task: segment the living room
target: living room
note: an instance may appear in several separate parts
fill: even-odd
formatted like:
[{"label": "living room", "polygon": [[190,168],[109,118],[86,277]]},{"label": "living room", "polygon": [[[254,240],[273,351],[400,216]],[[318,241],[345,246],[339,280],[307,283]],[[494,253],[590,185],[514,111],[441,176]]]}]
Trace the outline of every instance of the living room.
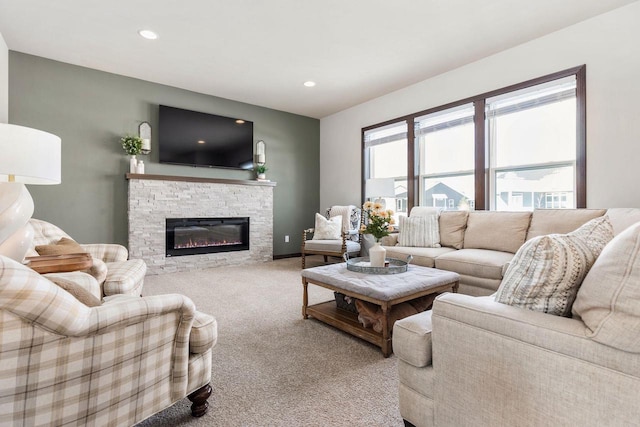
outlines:
[{"label": "living room", "polygon": [[[635,42],[640,38],[640,3],[620,0],[589,16],[579,6],[571,23],[558,26],[553,15],[537,23],[538,29],[521,40],[506,36],[481,54],[469,54],[449,68],[421,70],[405,74],[404,82],[371,97],[319,114],[295,112],[265,103],[236,100],[230,96],[193,90],[186,81],[182,86],[155,81],[144,56],[155,49],[150,41],[140,39],[136,62],[128,64],[130,72],[115,73],[92,57],[69,59],[50,57],[35,48],[20,49],[22,41],[11,37],[9,18],[0,5],[0,108],[0,121],[45,130],[62,138],[62,184],[51,186],[28,186],[36,207],[33,216],[56,225],[80,242],[108,242],[128,246],[128,160],[119,143],[121,136],[137,133],[141,121],[152,124],[151,152],[143,156],[146,174],[234,180],[255,180],[252,171],[159,164],[157,148],[158,105],[166,105],[254,121],[254,140],[266,141],[267,178],[273,182],[273,257],[283,262],[300,252],[302,230],[312,226],[314,215],[330,206],[362,203],[362,128],[581,65],[586,65],[587,111],[586,208],[640,207],[640,195],[635,189],[638,173],[640,123],[637,119],[640,87],[635,81],[640,72],[640,59]],[[351,366],[357,375],[383,369],[395,371],[394,358],[382,360],[378,351],[368,348],[364,363]],[[301,295],[298,259],[292,293],[299,299],[282,298],[296,308],[291,318],[301,321],[299,309]],[[221,337],[224,325],[247,319],[239,308],[218,318],[219,313],[208,312],[219,320]],[[298,87],[299,104],[314,104],[312,91],[330,83],[319,81],[316,88]],[[397,413],[396,378],[384,379],[389,403]],[[330,393],[328,384],[339,387],[341,382],[320,384],[317,370],[310,376],[322,392],[329,393],[337,406],[340,393]],[[215,398],[231,391],[231,382],[216,391],[215,367],[210,411],[221,402]],[[359,343],[339,335],[345,347],[337,353],[342,357],[361,348]],[[263,425],[284,425],[284,419],[292,423],[297,419],[270,414]],[[321,419],[361,426],[361,419],[346,416]],[[311,413],[327,411],[305,393],[304,400]],[[196,271],[190,279],[226,281],[218,271],[207,277]],[[277,395],[277,386],[255,380],[268,397]],[[305,325],[305,334],[317,333],[330,343],[332,330],[316,331]],[[197,290],[193,297],[197,307],[209,297],[204,290]],[[314,351],[311,341],[286,344]],[[168,423],[192,425],[198,421],[172,418]],[[357,379],[354,387],[374,386],[375,381]],[[373,421],[374,425],[390,425],[387,415]],[[359,414],[356,404],[348,403],[342,410]],[[257,414],[251,414],[247,425],[261,425]],[[264,366],[243,366],[258,372],[269,370],[266,361]],[[159,277],[149,276],[144,288],[151,288]],[[301,412],[294,412],[308,425],[315,424]],[[239,296],[219,290],[230,302]],[[370,400],[375,401],[376,392],[363,389],[354,393],[372,393]],[[235,277],[248,279],[245,272],[235,269]],[[249,324],[261,332],[263,328],[253,320]],[[252,306],[263,308],[258,300],[250,299]],[[281,386],[291,385],[293,378],[288,376]],[[157,288],[171,292],[167,285],[158,283]],[[300,365],[299,376],[311,367]],[[345,374],[336,368],[328,376]],[[246,401],[247,412],[252,413],[252,402]],[[408,45],[420,44],[424,40],[409,40]],[[259,94],[263,88],[246,89]],[[42,37],[39,43],[55,43]],[[398,413],[392,422],[402,423]],[[278,334],[287,333],[279,324]],[[290,66],[283,57],[283,68]],[[314,355],[308,359],[321,363]],[[373,370],[362,371],[364,364]],[[261,67],[249,62],[244,66]],[[270,355],[268,363],[277,363]],[[251,342],[246,335],[241,342]],[[296,350],[282,349],[283,354]]]}]

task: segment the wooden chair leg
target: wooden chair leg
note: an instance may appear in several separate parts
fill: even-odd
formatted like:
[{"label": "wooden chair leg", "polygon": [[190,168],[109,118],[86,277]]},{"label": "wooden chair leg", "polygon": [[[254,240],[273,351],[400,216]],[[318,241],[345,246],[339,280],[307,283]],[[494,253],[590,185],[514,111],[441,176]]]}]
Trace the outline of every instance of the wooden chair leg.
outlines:
[{"label": "wooden chair leg", "polygon": [[192,402],[191,410],[194,417],[200,417],[206,414],[209,406],[207,400],[211,394],[213,388],[208,384],[188,395],[188,399]]},{"label": "wooden chair leg", "polygon": [[305,269],[306,262],[305,258],[305,254],[304,251],[301,255],[301,268],[304,269]]}]

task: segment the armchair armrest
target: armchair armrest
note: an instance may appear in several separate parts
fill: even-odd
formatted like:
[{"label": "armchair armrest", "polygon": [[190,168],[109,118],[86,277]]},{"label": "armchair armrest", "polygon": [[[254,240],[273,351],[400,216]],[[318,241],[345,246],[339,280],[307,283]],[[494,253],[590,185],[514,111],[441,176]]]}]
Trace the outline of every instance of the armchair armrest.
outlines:
[{"label": "armchair armrest", "polygon": [[124,246],[116,244],[81,244],[82,248],[89,253],[95,258],[99,259],[105,262],[127,261],[128,257],[128,250]]},{"label": "armchair armrest", "polygon": [[189,298],[181,295],[163,295],[140,298],[114,300],[113,303],[90,308],[80,302],[70,294],[34,271],[8,258],[0,256],[0,308],[9,312],[45,330],[58,335],[76,337],[99,334],[145,321],[151,317],[158,316],[174,312],[180,316],[181,330],[187,339],[195,313],[195,306]]}]

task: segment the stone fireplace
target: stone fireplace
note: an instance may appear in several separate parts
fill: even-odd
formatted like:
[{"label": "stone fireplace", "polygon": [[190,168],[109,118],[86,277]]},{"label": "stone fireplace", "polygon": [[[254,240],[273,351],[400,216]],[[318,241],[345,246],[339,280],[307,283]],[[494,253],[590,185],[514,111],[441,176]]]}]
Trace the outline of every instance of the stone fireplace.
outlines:
[{"label": "stone fireplace", "polygon": [[[157,274],[231,265],[241,265],[273,260],[273,198],[274,182],[265,182],[168,176],[145,174],[126,174],[129,181],[128,203],[129,233],[129,252],[131,258],[140,258],[147,262],[147,274]],[[229,236],[239,231],[237,224],[229,222],[217,225],[233,226],[218,230],[223,234],[222,241],[210,244],[199,242],[203,235],[207,235],[210,224],[192,224],[185,220],[204,219],[231,221],[239,218],[246,219],[246,234],[246,247],[227,244],[224,236]],[[186,246],[202,246],[186,256],[170,253],[167,248],[168,239],[167,224],[168,219],[183,221],[184,227],[178,229],[181,238],[191,234],[191,242]],[[172,246],[175,246],[176,235],[174,230]],[[233,250],[225,251],[232,246]]]}]

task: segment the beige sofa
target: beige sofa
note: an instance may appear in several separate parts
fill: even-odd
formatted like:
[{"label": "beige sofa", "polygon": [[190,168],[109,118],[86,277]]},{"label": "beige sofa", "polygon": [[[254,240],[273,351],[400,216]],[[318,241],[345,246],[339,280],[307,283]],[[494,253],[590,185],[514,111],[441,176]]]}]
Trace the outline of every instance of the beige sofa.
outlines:
[{"label": "beige sofa", "polygon": [[[590,220],[606,213],[607,209],[573,209],[569,210],[537,210],[533,212],[459,211],[444,211],[439,215],[440,247],[433,248],[397,246],[398,234],[387,236],[382,242],[387,252],[387,257],[405,259],[409,255],[413,256],[413,264],[456,272],[461,276],[459,292],[476,296],[490,295],[497,290],[507,266],[520,246],[526,241],[537,236],[554,233],[566,233],[574,230]],[[637,211],[619,208],[611,210],[616,217],[626,217],[627,213]],[[419,214],[421,208],[411,210],[411,216]]]},{"label": "beige sofa", "polygon": [[[637,425],[640,415],[640,408],[637,404],[637,391],[640,387],[640,342],[637,337],[640,326],[640,256],[636,264],[621,260],[618,273],[616,264],[591,269],[578,293],[574,308],[580,304],[582,311],[569,318],[532,311],[495,302],[493,296],[474,296],[448,293],[437,297],[432,310],[405,318],[395,323],[393,331],[393,350],[398,358],[400,411],[403,419],[416,426],[492,426],[503,425],[536,426],[544,425],[567,426]],[[573,224],[584,221],[588,215],[599,211],[535,211],[527,231],[527,238],[567,223],[569,217],[578,218]],[[500,281],[495,272],[479,265],[472,271],[484,274],[479,281],[473,274],[465,274],[466,290],[478,293],[495,291]],[[616,235],[640,220],[640,209],[608,209],[608,213]],[[499,254],[482,253],[495,262],[503,259],[507,262],[511,252],[498,250]],[[627,318],[606,313],[617,306],[624,307]],[[600,317],[611,321],[606,329],[590,313],[599,311]],[[620,259],[640,253],[639,249],[621,251]],[[616,282],[625,283],[635,294],[618,290]],[[505,230],[503,222],[494,222],[495,231]],[[456,264],[439,263],[435,256],[435,267],[451,266]],[[613,272],[620,275],[621,279],[607,279]],[[461,250],[447,251],[442,254],[465,253]],[[475,220],[473,212],[469,217],[472,226]],[[483,215],[499,217],[498,212]]]}]

